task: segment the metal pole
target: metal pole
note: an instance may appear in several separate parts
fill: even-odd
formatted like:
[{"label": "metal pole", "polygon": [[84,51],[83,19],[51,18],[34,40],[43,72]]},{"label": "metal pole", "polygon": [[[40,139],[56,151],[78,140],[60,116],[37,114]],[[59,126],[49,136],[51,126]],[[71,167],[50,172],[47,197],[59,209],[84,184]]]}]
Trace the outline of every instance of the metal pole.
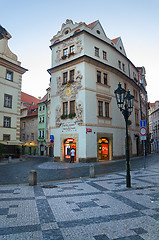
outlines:
[{"label": "metal pole", "polygon": [[145,140],[143,140],[143,146],[144,158],[144,168],[146,168],[146,157],[145,159],[146,153],[145,144]]},{"label": "metal pole", "polygon": [[129,151],[128,136],[128,112],[127,110],[123,111],[125,112],[124,114],[126,125],[126,187],[131,188],[131,183],[130,168],[130,160]]}]

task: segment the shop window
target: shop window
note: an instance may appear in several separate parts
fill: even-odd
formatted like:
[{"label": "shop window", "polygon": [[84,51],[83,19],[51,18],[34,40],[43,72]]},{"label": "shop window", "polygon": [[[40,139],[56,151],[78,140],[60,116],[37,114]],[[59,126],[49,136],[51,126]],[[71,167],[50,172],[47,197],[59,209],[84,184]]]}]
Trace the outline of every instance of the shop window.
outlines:
[{"label": "shop window", "polygon": [[100,161],[109,160],[109,142],[107,138],[101,138],[100,140],[99,138],[98,145],[99,160]]},{"label": "shop window", "polygon": [[74,161],[76,161],[76,141],[72,138],[66,138],[68,139],[64,140],[64,158],[65,160],[69,160],[70,162],[71,156],[70,154],[72,147],[75,151],[75,156]]}]

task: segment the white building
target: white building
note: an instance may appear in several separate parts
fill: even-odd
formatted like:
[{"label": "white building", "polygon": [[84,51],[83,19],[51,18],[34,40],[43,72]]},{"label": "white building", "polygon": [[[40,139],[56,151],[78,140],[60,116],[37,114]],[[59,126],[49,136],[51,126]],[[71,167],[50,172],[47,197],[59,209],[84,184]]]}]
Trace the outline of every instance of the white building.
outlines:
[{"label": "white building", "polygon": [[70,159],[70,149],[73,147],[76,151],[76,161],[89,161],[110,160],[125,157],[125,121],[117,106],[114,91],[120,82],[125,89],[130,90],[131,94],[135,94],[134,110],[130,117],[129,136],[130,155],[135,155],[139,154],[140,142],[139,137],[140,103],[140,96],[139,71],[127,57],[121,38],[110,40],[105,33],[99,21],[96,21],[88,25],[84,22],[74,23],[70,20],[66,20],[66,23],[62,24],[61,30],[51,39],[52,60],[51,68],[48,70],[51,76],[51,113],[50,124],[51,134],[54,135],[54,155],[55,161],[62,161]]},{"label": "white building", "polygon": [[155,101],[155,103],[150,103],[149,106],[150,104],[149,115],[149,123],[151,138],[152,146],[151,150],[155,152],[158,152],[159,150],[159,101]]},{"label": "white building", "polygon": [[0,24],[0,143],[2,147],[4,146],[6,153],[15,155],[20,144],[20,111],[21,91],[22,75],[28,70],[20,66],[22,62],[19,62],[17,56],[9,49],[8,44],[8,40],[12,37]]}]

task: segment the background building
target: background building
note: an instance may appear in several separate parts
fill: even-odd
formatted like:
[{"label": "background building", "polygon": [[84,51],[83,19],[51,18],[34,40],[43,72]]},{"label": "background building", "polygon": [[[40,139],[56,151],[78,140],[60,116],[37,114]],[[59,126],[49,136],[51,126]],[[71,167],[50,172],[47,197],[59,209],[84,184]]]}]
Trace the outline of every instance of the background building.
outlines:
[{"label": "background building", "polygon": [[48,70],[51,75],[51,111],[50,126],[51,132],[54,136],[54,152],[55,160],[59,161],[70,160],[70,149],[74,148],[76,151],[75,161],[97,161],[108,160],[125,157],[125,122],[122,115],[117,107],[114,91],[120,81],[125,90],[129,90],[135,97],[134,106],[134,110],[130,118],[129,124],[129,143],[130,153],[132,156],[139,155],[143,149],[139,137],[139,122],[141,118],[141,97],[147,96],[146,87],[145,72],[144,77],[145,82],[141,83],[140,74],[139,70],[127,57],[122,41],[120,37],[110,40],[105,33],[99,21],[96,21],[88,25],[84,22],[74,23],[70,20],[66,20],[66,23],[63,23],[61,28],[56,35],[52,38],[50,47],[52,52],[52,67]]},{"label": "background building", "polygon": [[30,95],[23,92],[21,92],[21,109],[20,128],[20,133],[22,145],[22,155],[26,154],[33,155],[38,155],[38,107],[39,99],[36,98]]},{"label": "background building", "polygon": [[151,139],[151,150],[155,152],[158,152],[159,150],[159,101],[154,102],[156,103],[150,103],[149,106],[150,104],[149,115],[149,123]]},{"label": "background building", "polygon": [[19,155],[20,137],[20,111],[21,89],[22,75],[28,70],[21,67],[21,63],[18,60],[16,54],[12,53],[8,46],[8,41],[12,36],[0,25],[0,148],[4,150],[2,152],[6,155],[17,156]]}]

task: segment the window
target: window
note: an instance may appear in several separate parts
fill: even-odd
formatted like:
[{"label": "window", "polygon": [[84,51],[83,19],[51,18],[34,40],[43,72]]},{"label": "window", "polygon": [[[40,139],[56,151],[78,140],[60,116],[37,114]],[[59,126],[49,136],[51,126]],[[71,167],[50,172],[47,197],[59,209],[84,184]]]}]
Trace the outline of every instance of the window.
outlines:
[{"label": "window", "polygon": [[98,101],[98,114],[99,116],[103,116],[103,102],[102,101]]},{"label": "window", "polygon": [[68,48],[64,48],[66,49],[63,49],[63,56],[67,56],[68,54]]},{"label": "window", "polygon": [[139,110],[137,109],[135,109],[135,122],[138,127],[139,124]]},{"label": "window", "polygon": [[4,127],[9,128],[11,127],[11,117],[5,117],[4,115]]},{"label": "window", "polygon": [[75,101],[70,101],[70,113],[75,113]]},{"label": "window", "polygon": [[118,61],[118,65],[121,70],[121,61]]},{"label": "window", "polygon": [[44,130],[39,130],[39,138],[44,138]]},{"label": "window", "polygon": [[70,53],[74,52],[75,48],[75,46],[73,45],[71,46],[70,47]]},{"label": "window", "polygon": [[124,89],[127,90],[127,85],[128,84],[124,83]]},{"label": "window", "polygon": [[109,117],[109,103],[107,102],[105,102],[105,117]]},{"label": "window", "polygon": [[41,111],[42,107],[41,109],[41,105],[39,108],[39,111]]},{"label": "window", "polygon": [[42,118],[42,122],[44,122],[44,115]]},{"label": "window", "polygon": [[25,140],[25,133],[23,133],[22,136],[22,140]]},{"label": "window", "polygon": [[126,64],[122,63],[122,67],[124,72],[125,72],[125,65]]},{"label": "window", "polygon": [[99,48],[95,47],[95,56],[99,57]]},{"label": "window", "polygon": [[73,82],[74,80],[74,70],[71,70],[70,73],[70,81]]},{"label": "window", "polygon": [[39,123],[41,123],[41,117],[39,117]]},{"label": "window", "polygon": [[97,82],[100,83],[101,83],[101,72],[99,71],[97,71]]},{"label": "window", "polygon": [[4,94],[4,107],[11,108],[12,108],[12,96],[7,94]]},{"label": "window", "polygon": [[43,105],[43,110],[45,110],[45,105]]},{"label": "window", "polygon": [[67,83],[68,79],[68,72],[64,72],[63,75],[63,82],[64,84]]},{"label": "window", "polygon": [[107,52],[103,51],[103,59],[106,60],[107,60]]},{"label": "window", "polygon": [[9,70],[6,70],[6,79],[10,81],[13,81],[13,72]]},{"label": "window", "polygon": [[108,85],[107,82],[107,74],[105,73],[103,73],[104,84],[107,85]]},{"label": "window", "polygon": [[31,141],[34,141],[34,133],[31,133]]},{"label": "window", "polygon": [[68,102],[64,102],[63,105],[63,115],[68,115]]},{"label": "window", "polygon": [[23,128],[25,128],[25,122],[23,122],[22,125]]},{"label": "window", "polygon": [[63,73],[63,85],[65,85],[65,84],[74,82],[75,76],[75,70],[73,69],[69,71]]},{"label": "window", "polygon": [[10,141],[10,135],[8,134],[3,134],[3,141]]}]

